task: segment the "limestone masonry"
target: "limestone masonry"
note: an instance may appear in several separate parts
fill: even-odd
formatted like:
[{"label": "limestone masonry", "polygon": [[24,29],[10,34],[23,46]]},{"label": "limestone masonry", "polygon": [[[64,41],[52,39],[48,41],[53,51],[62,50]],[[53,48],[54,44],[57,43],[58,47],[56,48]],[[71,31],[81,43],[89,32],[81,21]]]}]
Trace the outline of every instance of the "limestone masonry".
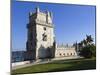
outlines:
[{"label": "limestone masonry", "polygon": [[52,20],[53,20],[52,17],[53,19],[52,13],[48,11],[44,12],[41,12],[37,6],[35,13],[34,11],[34,13],[32,12],[29,13],[29,23],[27,25],[27,41],[26,45],[27,51],[27,59],[31,59],[35,60],[49,58],[64,57],[73,56],[77,56],[76,48],[75,46],[61,45],[57,45],[55,40],[54,27]]}]

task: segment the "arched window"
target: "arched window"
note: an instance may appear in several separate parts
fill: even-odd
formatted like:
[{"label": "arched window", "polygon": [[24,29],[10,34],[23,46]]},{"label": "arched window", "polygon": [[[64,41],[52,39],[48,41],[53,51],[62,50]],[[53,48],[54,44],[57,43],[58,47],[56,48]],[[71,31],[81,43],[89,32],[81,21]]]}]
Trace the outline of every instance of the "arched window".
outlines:
[{"label": "arched window", "polygon": [[43,41],[47,41],[47,36],[45,33],[43,35],[42,33]]},{"label": "arched window", "polygon": [[45,30],[46,30],[46,27],[42,28]]},{"label": "arched window", "polygon": [[72,56],[72,53],[71,54]]},{"label": "arched window", "polygon": [[65,53],[62,54],[65,56]]},{"label": "arched window", "polygon": [[61,56],[61,52],[59,55]]}]

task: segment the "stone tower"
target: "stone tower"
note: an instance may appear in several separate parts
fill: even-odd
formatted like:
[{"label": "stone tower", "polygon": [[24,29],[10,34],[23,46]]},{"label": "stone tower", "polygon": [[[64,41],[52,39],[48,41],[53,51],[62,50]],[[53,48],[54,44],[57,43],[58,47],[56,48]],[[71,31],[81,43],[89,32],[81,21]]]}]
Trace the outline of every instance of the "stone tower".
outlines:
[{"label": "stone tower", "polygon": [[51,12],[47,11],[45,12],[41,12],[37,6],[35,13],[34,11],[34,13],[32,12],[29,13],[29,23],[27,25],[28,32],[26,33],[28,33],[26,46],[27,50],[28,59],[34,59],[34,60],[46,58],[50,58],[54,57],[55,48],[54,29],[52,21],[52,16]]}]

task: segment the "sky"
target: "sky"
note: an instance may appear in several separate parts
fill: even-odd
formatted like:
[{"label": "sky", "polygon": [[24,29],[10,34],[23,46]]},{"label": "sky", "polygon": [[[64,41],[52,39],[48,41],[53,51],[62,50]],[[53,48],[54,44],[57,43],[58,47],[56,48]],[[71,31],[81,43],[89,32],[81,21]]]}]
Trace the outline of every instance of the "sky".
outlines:
[{"label": "sky", "polygon": [[11,8],[11,27],[12,31],[11,29],[12,39],[12,50],[25,50],[26,48],[27,34],[27,30],[26,26],[29,22],[29,12],[35,12],[35,8],[38,6],[39,7],[41,12],[45,12],[47,10],[53,13],[53,18],[54,30],[56,42],[60,44],[67,44],[65,43],[72,44],[76,42],[76,41],[79,42],[85,38],[87,34],[88,35],[92,35],[93,39],[94,37],[94,43],[95,41],[95,11],[96,10],[95,6],[85,5],[81,5],[65,4],[48,3],[31,2],[24,2],[16,1],[12,1]]}]

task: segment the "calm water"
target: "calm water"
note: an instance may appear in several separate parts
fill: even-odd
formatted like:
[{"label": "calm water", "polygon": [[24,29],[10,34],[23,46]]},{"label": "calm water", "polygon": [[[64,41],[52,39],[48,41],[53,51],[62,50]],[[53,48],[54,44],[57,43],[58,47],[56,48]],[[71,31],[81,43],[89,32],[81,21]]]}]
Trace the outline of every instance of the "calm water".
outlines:
[{"label": "calm water", "polygon": [[24,61],[25,57],[25,51],[12,51],[12,60],[10,61],[15,62],[17,62]]}]

